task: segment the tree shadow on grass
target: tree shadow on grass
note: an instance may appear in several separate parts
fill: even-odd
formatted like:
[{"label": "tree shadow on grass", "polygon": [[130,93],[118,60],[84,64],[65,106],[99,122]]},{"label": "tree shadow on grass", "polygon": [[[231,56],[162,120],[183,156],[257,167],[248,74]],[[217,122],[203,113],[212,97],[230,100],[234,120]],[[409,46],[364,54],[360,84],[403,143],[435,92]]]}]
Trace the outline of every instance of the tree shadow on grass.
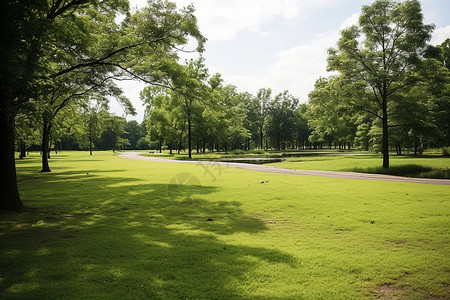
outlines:
[{"label": "tree shadow on grass", "polygon": [[15,299],[58,299],[62,298],[147,299],[212,298],[216,299],[249,297],[242,288],[251,272],[262,263],[275,264],[295,264],[294,258],[277,250],[226,242],[226,237],[235,234],[255,234],[264,232],[267,228],[263,222],[244,214],[238,201],[212,201],[218,187],[186,184],[170,195],[170,184],[149,184],[138,178],[112,177],[96,175],[86,176],[75,185],[67,177],[79,178],[79,174],[68,173],[51,176],[51,182],[43,182],[41,187],[23,187],[25,194],[33,192],[37,199],[47,199],[38,204],[40,208],[29,208],[22,214],[2,214],[0,224],[0,297]]},{"label": "tree shadow on grass", "polygon": [[447,179],[450,179],[450,174],[448,169],[440,169],[414,164],[404,164],[406,165],[391,166],[387,171],[381,167],[356,168],[352,168],[345,171],[359,172],[362,173],[385,174],[389,175],[410,177],[421,178]]}]

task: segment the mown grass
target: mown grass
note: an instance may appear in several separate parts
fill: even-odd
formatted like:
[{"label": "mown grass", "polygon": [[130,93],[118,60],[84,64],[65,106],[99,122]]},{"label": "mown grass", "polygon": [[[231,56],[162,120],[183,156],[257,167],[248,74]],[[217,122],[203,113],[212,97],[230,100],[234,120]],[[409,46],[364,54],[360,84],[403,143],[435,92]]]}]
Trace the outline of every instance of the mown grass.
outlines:
[{"label": "mown grass", "polygon": [[289,158],[282,162],[272,164],[276,166],[292,169],[316,170],[339,171],[346,171],[370,173],[385,174],[413,177],[436,178],[450,179],[450,158],[438,156],[390,156],[390,169],[385,171],[382,167],[382,158],[380,155],[368,154],[362,155],[354,154],[356,155],[316,156]]},{"label": "mown grass", "polygon": [[20,191],[27,209],[23,214],[1,213],[0,230],[0,298],[17,299],[260,299],[369,299],[380,296],[376,288],[387,285],[396,288],[401,298],[449,297],[450,275],[450,187],[444,186],[273,174],[207,165],[194,165],[142,162],[119,158],[109,153],[95,153],[92,157],[83,152],[59,153],[51,159],[53,173],[40,175],[38,156],[17,161]]}]

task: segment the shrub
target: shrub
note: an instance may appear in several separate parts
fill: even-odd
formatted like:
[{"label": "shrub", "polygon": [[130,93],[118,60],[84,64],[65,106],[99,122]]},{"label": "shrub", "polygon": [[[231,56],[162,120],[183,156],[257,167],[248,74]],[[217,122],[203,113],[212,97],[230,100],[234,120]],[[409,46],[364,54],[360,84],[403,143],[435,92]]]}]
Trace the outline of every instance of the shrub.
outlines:
[{"label": "shrub", "polygon": [[442,150],[442,156],[446,157],[450,157],[450,147],[443,147]]}]

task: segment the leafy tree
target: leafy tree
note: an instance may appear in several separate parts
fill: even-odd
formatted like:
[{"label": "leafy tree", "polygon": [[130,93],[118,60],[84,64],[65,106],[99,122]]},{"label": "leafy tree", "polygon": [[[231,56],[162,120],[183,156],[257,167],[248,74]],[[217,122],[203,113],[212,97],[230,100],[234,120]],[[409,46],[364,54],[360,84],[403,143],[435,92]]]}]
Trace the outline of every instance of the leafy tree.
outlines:
[{"label": "leafy tree", "polygon": [[267,124],[267,135],[276,149],[286,149],[286,142],[293,142],[295,131],[295,111],[298,106],[298,100],[286,91],[275,96],[270,108]]},{"label": "leafy tree", "polygon": [[138,122],[134,120],[126,122],[125,130],[127,133],[127,139],[129,140],[130,144],[129,148],[132,149],[136,149],[137,143],[139,139],[145,136],[144,130]]},{"label": "leafy tree", "polygon": [[260,149],[264,149],[263,141],[264,139],[264,128],[266,120],[269,111],[271,100],[272,102],[271,94],[272,96],[272,90],[269,88],[263,88],[258,91],[256,96],[258,100],[257,107],[258,123],[260,142]]},{"label": "leafy tree", "polygon": [[364,82],[366,89],[372,93],[369,97],[357,98],[352,98],[352,106],[360,110],[365,111],[380,119],[382,123],[382,136],[383,168],[389,168],[389,141],[388,137],[389,121],[389,104],[395,100],[394,94],[414,83],[414,72],[420,61],[420,52],[430,38],[430,33],[433,29],[433,25],[424,25],[419,0],[410,0],[402,2],[394,2],[390,0],[377,0],[373,4],[363,6],[358,26],[352,26],[342,31],[336,49],[329,49],[328,69],[338,71],[354,81]]},{"label": "leafy tree", "polygon": [[[83,0],[51,1],[23,1],[7,0],[0,3],[2,26],[0,37],[0,62],[2,66],[0,77],[0,135],[4,145],[0,150],[0,159],[4,174],[0,182],[0,209],[19,210],[22,206],[17,187],[14,158],[14,122],[16,114],[32,100],[37,102],[42,100],[48,87],[58,88],[60,82],[67,82],[67,78],[76,78],[76,73],[82,77],[87,73],[93,72],[113,78],[126,79],[137,78],[151,84],[162,84],[167,76],[166,72],[160,70],[161,61],[177,60],[176,51],[192,37],[198,41],[198,50],[202,52],[205,39],[201,35],[198,29],[192,5],[178,12],[174,3],[163,1],[148,1],[148,7],[132,15],[128,13],[128,3],[124,0],[95,1]],[[120,26],[114,21],[118,12],[126,13],[127,17]]]},{"label": "leafy tree", "polygon": [[304,148],[309,136],[311,133],[310,129],[308,125],[307,113],[308,109],[308,105],[304,103],[300,104],[298,108],[294,111],[294,133],[296,145],[296,148]]},{"label": "leafy tree", "polygon": [[110,115],[104,119],[104,128],[103,137],[109,147],[114,152],[119,149],[130,144],[128,139],[125,138],[127,133],[125,130],[127,122],[125,118],[114,115]]}]

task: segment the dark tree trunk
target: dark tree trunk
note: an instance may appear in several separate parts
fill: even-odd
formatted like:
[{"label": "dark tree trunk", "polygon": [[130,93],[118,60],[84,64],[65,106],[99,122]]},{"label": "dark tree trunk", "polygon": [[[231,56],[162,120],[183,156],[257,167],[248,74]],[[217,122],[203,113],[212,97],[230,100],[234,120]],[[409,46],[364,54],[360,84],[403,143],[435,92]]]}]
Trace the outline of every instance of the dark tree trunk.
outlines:
[{"label": "dark tree trunk", "polygon": [[51,172],[48,161],[49,157],[49,139],[50,135],[51,125],[44,121],[43,129],[42,142],[41,146],[42,156],[42,168],[40,172]]},{"label": "dark tree trunk", "polygon": [[26,156],[26,145],[24,141],[22,140],[20,140],[20,157],[19,155],[20,159],[27,157]]},{"label": "dark tree trunk", "polygon": [[0,134],[2,142],[2,146],[0,148],[0,164],[2,169],[2,173],[0,177],[0,210],[4,210],[19,211],[23,206],[22,202],[19,195],[17,184],[15,161],[14,123],[14,118],[15,114],[9,109],[9,104],[14,103],[5,97],[0,100]]},{"label": "dark tree trunk", "polygon": [[180,134],[179,145],[178,150],[178,154],[180,154],[182,146],[182,138],[183,138],[182,134]]},{"label": "dark tree trunk", "polygon": [[191,158],[192,158],[192,149],[191,132],[191,119],[190,110],[188,113],[188,157]]},{"label": "dark tree trunk", "polygon": [[92,155],[92,127],[90,124],[89,129],[89,147],[90,155]]},{"label": "dark tree trunk", "polygon": [[211,138],[211,152],[214,152],[214,138]]},{"label": "dark tree trunk", "polygon": [[260,126],[260,149],[264,149],[263,144],[263,126]]},{"label": "dark tree trunk", "polygon": [[199,138],[197,138],[196,141],[196,153],[198,154],[200,150],[199,148],[200,148]]},{"label": "dark tree trunk", "polygon": [[169,143],[169,149],[171,155],[172,153],[172,142]]},{"label": "dark tree trunk", "polygon": [[382,104],[382,112],[383,116],[382,123],[382,130],[383,134],[382,141],[383,163],[383,169],[389,169],[389,147],[388,130],[388,126],[387,105],[387,99],[386,94],[383,95]]}]

